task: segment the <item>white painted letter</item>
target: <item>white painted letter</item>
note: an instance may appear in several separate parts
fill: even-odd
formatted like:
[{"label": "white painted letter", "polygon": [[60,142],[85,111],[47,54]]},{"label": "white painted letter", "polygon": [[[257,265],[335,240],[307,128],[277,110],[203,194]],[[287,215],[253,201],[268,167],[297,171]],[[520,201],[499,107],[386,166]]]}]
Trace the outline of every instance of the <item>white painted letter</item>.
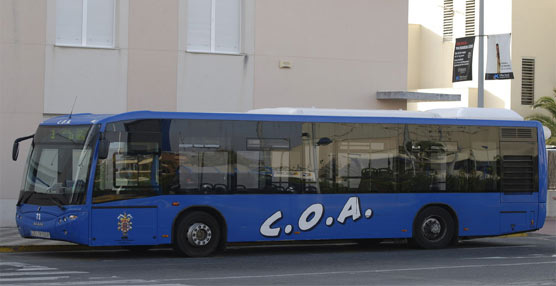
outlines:
[{"label": "white painted letter", "polygon": [[263,236],[270,237],[275,237],[279,236],[280,230],[280,228],[271,228],[272,225],[276,222],[282,218],[282,213],[281,211],[277,211],[271,216],[267,219],[265,221],[261,226],[260,228],[260,232]]},{"label": "white painted letter", "polygon": [[358,197],[350,197],[344,206],[343,209],[338,217],[337,221],[343,224],[348,217],[352,217],[352,220],[355,221],[361,217],[361,213],[360,208],[359,201]]},{"label": "white painted letter", "polygon": [[[319,204],[314,204],[310,206],[309,206],[302,214],[299,219],[298,225],[300,229],[300,230],[305,231],[309,230],[316,226],[321,219],[323,215],[324,209],[323,205]],[[308,219],[311,214],[313,214],[313,216],[308,222]]]}]

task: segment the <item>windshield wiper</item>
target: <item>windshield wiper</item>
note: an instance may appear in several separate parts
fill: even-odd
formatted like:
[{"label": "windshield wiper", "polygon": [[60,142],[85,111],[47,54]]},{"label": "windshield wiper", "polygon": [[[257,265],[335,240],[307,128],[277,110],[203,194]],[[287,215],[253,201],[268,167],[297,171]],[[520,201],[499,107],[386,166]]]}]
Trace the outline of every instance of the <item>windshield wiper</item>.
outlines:
[{"label": "windshield wiper", "polygon": [[[36,193],[38,192],[32,191],[28,192],[25,192],[23,196],[21,196],[16,205],[16,206],[20,206],[21,204],[25,204],[34,194],[38,194]],[[57,198],[50,195],[46,195],[48,196],[46,197],[58,207],[62,210],[65,211],[66,209],[63,204],[61,200]]]},{"label": "windshield wiper", "polygon": [[54,197],[50,195],[48,195],[48,198],[58,206],[61,210],[65,211],[66,209],[63,205],[62,201],[57,198]]},{"label": "windshield wiper", "polygon": [[24,192],[24,193],[19,199],[16,205],[16,206],[20,206],[20,205],[25,203],[29,200],[32,195],[36,193],[37,192],[31,191],[29,192]]}]

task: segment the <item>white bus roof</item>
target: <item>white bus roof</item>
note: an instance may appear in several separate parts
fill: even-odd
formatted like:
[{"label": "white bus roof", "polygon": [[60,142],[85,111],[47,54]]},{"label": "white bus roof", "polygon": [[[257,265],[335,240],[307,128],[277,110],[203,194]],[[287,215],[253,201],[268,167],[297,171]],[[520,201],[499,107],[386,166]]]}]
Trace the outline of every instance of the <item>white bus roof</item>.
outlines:
[{"label": "white bus roof", "polygon": [[283,107],[279,108],[268,108],[249,110],[248,113],[259,114],[288,115],[305,115],[328,116],[344,116],[367,117],[405,117],[428,118],[439,118],[439,115],[429,112],[410,111],[398,110],[370,110],[348,109],[332,109],[310,108],[296,108]]},{"label": "white bus roof", "polygon": [[512,110],[495,108],[447,108],[445,109],[434,109],[426,111],[431,112],[437,114],[442,118],[465,119],[497,120],[525,120],[519,114]]},{"label": "white bus roof", "polygon": [[372,110],[350,109],[332,109],[310,108],[301,108],[282,107],[278,108],[268,108],[249,110],[248,113],[257,114],[290,115],[305,115],[328,116],[344,116],[367,117],[383,117],[428,118],[441,118],[464,119],[499,120],[524,120],[521,116],[512,110],[492,108],[458,108],[436,109],[425,111],[386,110]]}]

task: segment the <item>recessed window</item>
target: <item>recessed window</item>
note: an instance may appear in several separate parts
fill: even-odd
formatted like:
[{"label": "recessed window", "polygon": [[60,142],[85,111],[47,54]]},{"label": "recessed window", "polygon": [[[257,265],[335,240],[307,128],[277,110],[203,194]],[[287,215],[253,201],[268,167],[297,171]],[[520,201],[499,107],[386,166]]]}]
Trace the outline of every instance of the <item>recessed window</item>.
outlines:
[{"label": "recessed window", "polygon": [[188,21],[187,50],[191,52],[226,53],[236,54],[234,53],[240,53],[241,0],[188,0],[188,14],[187,12]]},{"label": "recessed window", "polygon": [[115,5],[114,0],[56,0],[56,45],[96,47],[110,48],[114,47],[114,41]]},{"label": "recessed window", "polygon": [[454,9],[453,0],[444,0],[443,24],[443,40],[446,41],[451,41],[453,38],[453,29]]},{"label": "recessed window", "polygon": [[475,0],[466,0],[465,21],[465,35],[466,37],[475,35],[475,10],[476,12],[475,4]]},{"label": "recessed window", "polygon": [[521,92],[521,105],[533,105],[534,101],[535,73],[535,59],[531,58],[522,58],[522,69]]}]

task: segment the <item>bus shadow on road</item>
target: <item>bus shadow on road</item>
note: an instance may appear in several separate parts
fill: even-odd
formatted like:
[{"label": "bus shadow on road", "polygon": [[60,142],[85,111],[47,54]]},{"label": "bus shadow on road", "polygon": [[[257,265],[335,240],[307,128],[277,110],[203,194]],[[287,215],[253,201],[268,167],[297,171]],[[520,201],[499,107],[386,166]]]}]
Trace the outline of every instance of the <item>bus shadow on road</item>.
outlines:
[{"label": "bus shadow on road", "polygon": [[[402,240],[391,240],[379,243],[371,243],[347,241],[323,242],[299,242],[271,244],[234,244],[230,245],[224,250],[212,256],[222,258],[228,257],[269,256],[328,254],[340,254],[345,253],[351,255],[355,253],[366,254],[364,253],[377,254],[389,254],[393,252],[405,252],[410,253],[414,251],[430,252],[474,248],[480,248],[527,247],[531,246],[526,240],[520,239],[505,239],[488,238],[462,241],[455,245],[445,249],[432,250],[420,249],[414,247]],[[45,256],[72,259],[111,259],[109,260],[140,259],[178,258],[195,259],[181,256],[175,252],[170,246],[164,247],[156,247],[148,250],[106,249],[92,248],[89,250],[71,251],[45,252],[41,254]]]}]

